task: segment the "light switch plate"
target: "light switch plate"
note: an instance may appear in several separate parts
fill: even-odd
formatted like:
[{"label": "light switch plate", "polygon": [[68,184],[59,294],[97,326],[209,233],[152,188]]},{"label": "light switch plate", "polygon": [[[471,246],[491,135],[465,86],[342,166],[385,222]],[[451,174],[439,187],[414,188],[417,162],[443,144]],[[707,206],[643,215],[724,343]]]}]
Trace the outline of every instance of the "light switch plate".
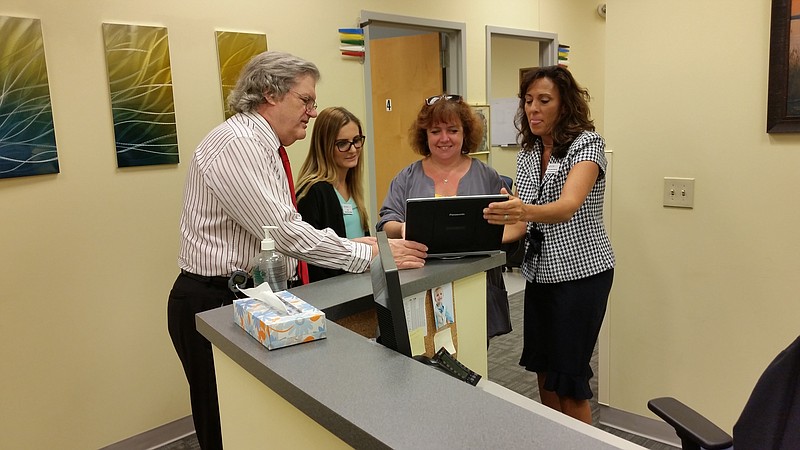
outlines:
[{"label": "light switch plate", "polygon": [[693,208],[694,202],[694,178],[686,178],[664,177],[663,206],[670,207]]}]

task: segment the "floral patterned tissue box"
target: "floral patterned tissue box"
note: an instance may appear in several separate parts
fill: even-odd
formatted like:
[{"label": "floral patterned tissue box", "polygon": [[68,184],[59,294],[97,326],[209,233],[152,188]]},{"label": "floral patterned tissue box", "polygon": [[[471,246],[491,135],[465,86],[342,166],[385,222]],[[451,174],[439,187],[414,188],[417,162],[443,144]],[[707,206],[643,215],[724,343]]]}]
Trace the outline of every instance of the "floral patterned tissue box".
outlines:
[{"label": "floral patterned tissue box", "polygon": [[248,333],[270,350],[315,340],[326,338],[326,322],[324,313],[287,291],[281,291],[274,294],[294,306],[299,312],[282,315],[268,305],[258,300],[249,298],[234,300],[234,321]]}]

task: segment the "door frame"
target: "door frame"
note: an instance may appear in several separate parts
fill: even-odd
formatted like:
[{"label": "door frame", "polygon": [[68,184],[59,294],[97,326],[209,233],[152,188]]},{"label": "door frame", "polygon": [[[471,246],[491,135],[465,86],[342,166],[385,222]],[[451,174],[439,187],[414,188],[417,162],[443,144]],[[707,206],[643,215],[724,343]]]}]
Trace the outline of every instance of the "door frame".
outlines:
[{"label": "door frame", "polygon": [[[443,56],[442,60],[446,62],[448,69],[445,74],[444,83],[450,93],[457,93],[467,99],[466,66],[465,58],[466,46],[466,24],[461,22],[454,22],[388,14],[371,11],[361,10],[359,23],[364,30],[365,48],[364,62],[365,108],[366,112],[365,125],[365,131],[368,136],[375,136],[373,111],[372,106],[372,86],[370,48],[369,43],[370,39],[382,37],[393,30],[401,29],[410,32],[439,32],[443,37]],[[372,153],[375,149],[368,145],[367,169],[368,175],[370,230],[374,236],[378,215],[375,159]]]},{"label": "door frame", "polygon": [[[557,33],[544,32],[538,31],[500,27],[487,25],[485,28],[486,66],[486,100],[489,105],[493,101],[492,90],[492,36],[500,36],[518,38],[524,40],[537,41],[539,49],[538,62],[540,66],[546,66],[555,65],[558,60],[558,46],[559,42]],[[493,153],[491,145],[488,160],[489,165],[492,166],[493,160]]]},{"label": "door frame", "polygon": [[487,101],[492,99],[491,93],[492,79],[491,69],[492,53],[492,35],[514,37],[522,39],[535,41],[539,43],[539,63],[543,66],[555,65],[558,57],[558,37],[557,33],[553,33],[493,26],[486,25],[486,91]]}]

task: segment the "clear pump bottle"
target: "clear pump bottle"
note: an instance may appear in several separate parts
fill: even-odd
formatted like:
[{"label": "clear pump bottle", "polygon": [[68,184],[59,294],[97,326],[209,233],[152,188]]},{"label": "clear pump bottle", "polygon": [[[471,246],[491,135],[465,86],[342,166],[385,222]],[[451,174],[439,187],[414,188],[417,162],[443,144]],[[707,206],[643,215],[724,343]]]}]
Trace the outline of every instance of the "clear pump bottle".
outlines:
[{"label": "clear pump bottle", "polygon": [[261,252],[252,259],[252,274],[254,282],[254,287],[267,282],[273,292],[281,291],[287,289],[287,280],[286,259],[282,254],[275,250],[275,245],[274,241],[270,235],[270,229],[278,229],[274,226],[262,226],[265,236],[261,243]]}]

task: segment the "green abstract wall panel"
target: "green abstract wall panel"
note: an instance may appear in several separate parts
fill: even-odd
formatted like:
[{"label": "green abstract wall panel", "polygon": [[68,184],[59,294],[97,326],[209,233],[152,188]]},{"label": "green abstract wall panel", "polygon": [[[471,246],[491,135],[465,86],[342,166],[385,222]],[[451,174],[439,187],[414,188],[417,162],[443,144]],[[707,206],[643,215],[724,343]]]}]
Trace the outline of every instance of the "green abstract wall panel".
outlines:
[{"label": "green abstract wall panel", "polygon": [[51,104],[41,25],[40,20],[35,19],[0,16],[0,178],[6,178],[58,173],[59,169]]},{"label": "green abstract wall panel", "polygon": [[167,28],[105,23],[103,28],[115,139],[118,167],[164,164],[177,164],[179,159]]},{"label": "green abstract wall panel", "polygon": [[227,96],[233,88],[243,67],[252,57],[267,50],[267,42],[266,35],[262,34],[245,33],[222,31],[216,31],[217,48],[224,116],[227,120],[233,113],[227,106]]}]

